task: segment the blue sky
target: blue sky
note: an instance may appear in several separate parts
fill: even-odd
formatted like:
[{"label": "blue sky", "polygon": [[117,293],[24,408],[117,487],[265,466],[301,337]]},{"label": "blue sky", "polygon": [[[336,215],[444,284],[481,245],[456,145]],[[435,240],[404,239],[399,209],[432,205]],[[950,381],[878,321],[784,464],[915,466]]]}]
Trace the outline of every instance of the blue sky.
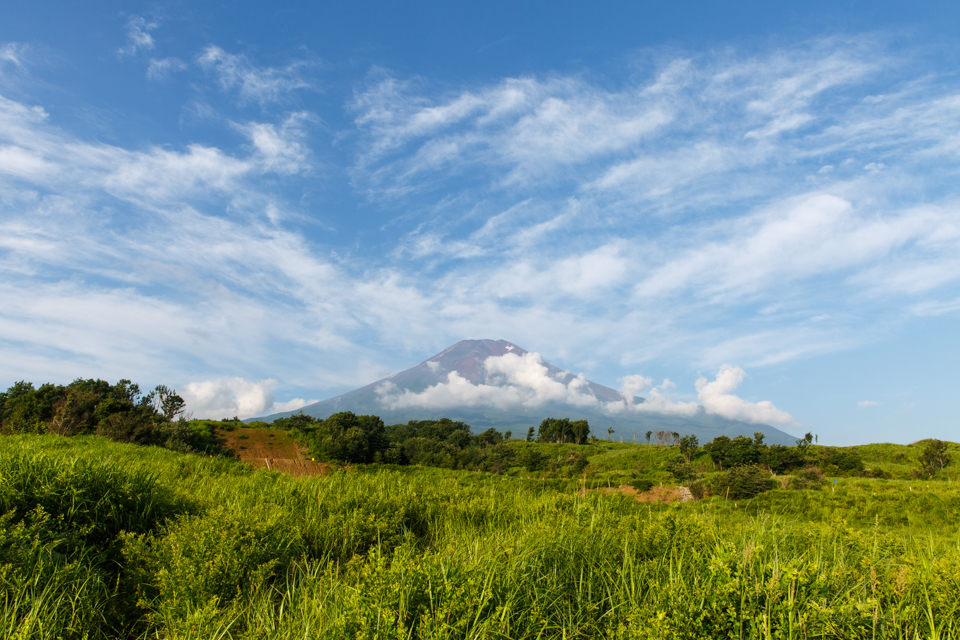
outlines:
[{"label": "blue sky", "polygon": [[185,392],[197,415],[253,415],[326,398],[405,368],[464,338],[505,338],[572,372],[617,389],[643,377],[673,407],[699,400],[697,381],[737,369],[736,397],[745,407],[774,406],[791,432],[813,431],[829,444],[959,437],[956,403],[960,274],[960,84],[957,39],[960,11],[955,2],[810,2],[782,8],[770,3],[344,3],[234,7],[211,3],[88,3],[81,6],[36,2],[0,6],[0,386],[22,379],[65,383],[79,376],[170,384]]}]

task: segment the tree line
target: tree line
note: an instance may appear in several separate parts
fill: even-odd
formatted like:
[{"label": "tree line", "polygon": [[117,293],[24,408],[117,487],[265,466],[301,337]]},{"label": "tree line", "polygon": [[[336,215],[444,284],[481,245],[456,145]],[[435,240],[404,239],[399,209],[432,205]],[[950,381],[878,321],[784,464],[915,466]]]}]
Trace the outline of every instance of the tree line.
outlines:
[{"label": "tree line", "polygon": [[212,435],[191,429],[184,414],[184,400],[171,388],[161,384],[145,394],[137,384],[123,378],[114,385],[104,380],[79,378],[67,385],[44,384],[38,387],[27,381],[17,382],[0,395],[0,434],[30,433],[51,433],[65,436],[98,435],[115,441],[146,445],[157,445],[181,451],[202,450]]}]

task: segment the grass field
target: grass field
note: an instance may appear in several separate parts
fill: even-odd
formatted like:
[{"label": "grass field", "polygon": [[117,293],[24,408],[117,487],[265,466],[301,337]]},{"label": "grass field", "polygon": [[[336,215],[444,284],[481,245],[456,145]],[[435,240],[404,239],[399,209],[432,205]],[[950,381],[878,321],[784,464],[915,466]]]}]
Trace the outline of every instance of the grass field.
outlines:
[{"label": "grass field", "polygon": [[[0,638],[24,638],[954,638],[960,636],[960,488],[954,475],[935,481],[908,479],[917,454],[912,447],[873,445],[858,448],[868,467],[882,465],[893,479],[845,477],[817,490],[773,490],[745,502],[712,498],[684,504],[641,504],[619,494],[577,493],[576,480],[543,478],[517,472],[498,475],[415,467],[395,468],[362,467],[304,479],[255,469],[239,461],[115,443],[95,437],[47,436],[0,437],[0,583],[3,587]],[[671,453],[633,444],[603,443],[592,452],[588,469],[602,478],[662,472],[657,465]]]}]

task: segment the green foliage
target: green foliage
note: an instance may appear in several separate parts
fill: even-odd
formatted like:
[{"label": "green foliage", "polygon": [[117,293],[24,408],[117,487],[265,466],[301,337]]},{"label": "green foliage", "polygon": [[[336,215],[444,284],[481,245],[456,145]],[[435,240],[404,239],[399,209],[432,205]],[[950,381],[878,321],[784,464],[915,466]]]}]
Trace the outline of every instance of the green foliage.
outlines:
[{"label": "green foliage", "polygon": [[763,458],[765,448],[761,441],[743,436],[738,436],[732,439],[726,436],[718,436],[703,447],[716,465],[721,469],[729,469],[734,467],[759,464]]},{"label": "green foliage", "polygon": [[713,494],[731,500],[740,500],[752,498],[777,486],[776,482],[771,479],[769,472],[757,465],[738,466],[717,474],[710,478],[710,489]]},{"label": "green foliage", "polygon": [[65,386],[46,384],[37,389],[30,383],[22,381],[14,384],[4,393],[0,393],[0,433],[51,433],[67,436],[95,434],[120,442],[139,444],[155,444],[185,451],[197,447],[192,430],[176,423],[182,421],[184,401],[174,390],[162,385],[143,396],[138,385],[128,380],[122,379],[113,385],[103,380],[87,380],[80,378]]},{"label": "green foliage", "polygon": [[691,462],[698,449],[699,442],[696,436],[692,435],[685,435],[679,439],[679,445],[680,453],[688,464]]},{"label": "green foliage", "polygon": [[693,498],[698,501],[703,499],[708,494],[708,485],[702,480],[696,480],[689,484],[689,489]]},{"label": "green foliage", "polygon": [[786,473],[804,465],[805,461],[804,450],[798,447],[790,447],[774,444],[766,448],[762,458],[763,463],[769,467],[773,473],[779,474]]},{"label": "green foliage", "polygon": [[536,472],[546,469],[550,459],[548,455],[535,446],[525,446],[517,456],[518,463],[524,467],[527,471]]},{"label": "green foliage", "polygon": [[590,434],[590,428],[587,420],[572,421],[568,418],[557,419],[553,418],[545,418],[539,425],[537,441],[542,442],[567,442],[577,444],[585,444]]},{"label": "green foliage", "polygon": [[819,447],[817,453],[817,463],[820,468],[826,471],[833,471],[835,475],[846,474],[853,474],[864,470],[864,463],[856,448]]},{"label": "green foliage", "polygon": [[250,590],[268,586],[285,574],[294,560],[304,555],[305,549],[299,530],[291,525],[291,518],[281,509],[264,507],[240,511],[226,507],[217,507],[202,515],[186,516],[153,535],[125,538],[124,557],[133,581],[137,584],[141,603],[151,609],[150,622],[166,624],[173,632],[187,629],[199,619],[204,620],[221,615],[235,601],[249,595]]},{"label": "green foliage", "polygon": [[340,412],[312,425],[307,433],[307,441],[313,455],[322,460],[338,462],[361,463],[372,463],[389,448],[390,444],[383,421],[377,416],[364,415],[359,417],[351,412]]},{"label": "green foliage", "polygon": [[946,442],[934,439],[931,439],[924,442],[924,447],[919,457],[920,469],[920,473],[928,477],[933,478],[936,473],[945,469],[951,463],[951,457],[948,451],[948,446]]},{"label": "green foliage", "polygon": [[[544,481],[428,468],[359,468],[301,480],[253,470],[237,462],[115,443],[89,436],[66,438],[47,435],[0,438],[1,489],[7,515],[0,515],[1,637],[16,638],[371,638],[447,640],[457,638],[876,638],[955,637],[960,621],[956,598],[960,560],[955,538],[960,517],[960,489],[954,484],[844,477],[828,491],[771,491],[734,503],[692,492],[699,502],[673,505],[639,504],[619,494],[577,493]],[[655,472],[658,449],[607,443],[590,454],[598,466],[638,462]],[[524,447],[568,461],[578,446],[517,443],[488,446],[521,452]],[[749,472],[744,466],[722,474]]]},{"label": "green foliage", "polygon": [[681,456],[677,456],[665,464],[665,469],[675,477],[678,482],[685,484],[699,478],[699,474],[693,467],[693,465]]},{"label": "green foliage", "polygon": [[819,489],[825,482],[824,474],[815,466],[809,466],[795,472],[794,476],[789,480],[788,487],[791,489],[801,490],[810,489]]}]

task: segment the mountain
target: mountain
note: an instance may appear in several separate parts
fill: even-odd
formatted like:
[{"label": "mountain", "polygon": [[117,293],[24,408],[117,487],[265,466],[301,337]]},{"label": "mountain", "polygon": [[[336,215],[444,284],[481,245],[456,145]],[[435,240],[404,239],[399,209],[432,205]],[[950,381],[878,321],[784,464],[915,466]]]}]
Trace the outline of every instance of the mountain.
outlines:
[{"label": "mountain", "polygon": [[[529,426],[537,426],[545,417],[565,417],[588,420],[597,437],[607,437],[610,428],[614,439],[643,441],[646,430],[659,430],[696,435],[702,444],[719,435],[736,436],[764,432],[768,444],[794,444],[797,438],[771,426],[746,423],[727,419],[701,411],[689,417],[648,412],[610,413],[603,410],[604,405],[624,402],[620,392],[561,370],[506,340],[463,340],[418,365],[348,393],[289,412],[257,418],[268,421],[298,413],[324,418],[341,411],[378,415],[388,424],[445,417],[466,422],[477,431],[493,427],[501,431],[512,430],[514,436],[524,436]],[[507,403],[515,390],[506,383],[522,380],[518,392],[527,404]],[[560,389],[569,396],[558,400],[555,396]],[[502,358],[509,354],[518,358]]]}]

